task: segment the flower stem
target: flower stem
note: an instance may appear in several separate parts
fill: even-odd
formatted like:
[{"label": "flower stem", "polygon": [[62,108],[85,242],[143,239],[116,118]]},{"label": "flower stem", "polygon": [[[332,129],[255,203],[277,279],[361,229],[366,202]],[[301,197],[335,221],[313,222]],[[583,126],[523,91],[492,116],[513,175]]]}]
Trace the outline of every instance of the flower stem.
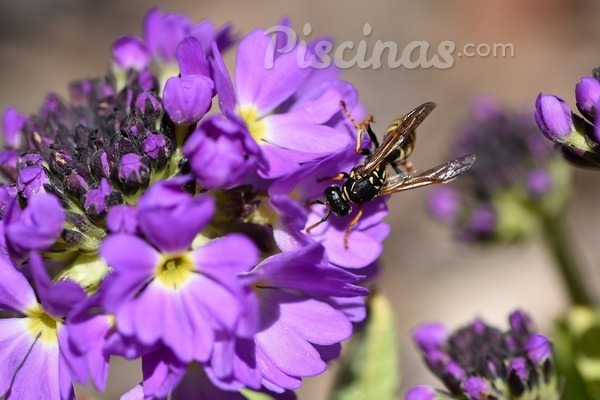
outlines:
[{"label": "flower stem", "polygon": [[543,227],[543,237],[549,252],[552,256],[565,285],[573,305],[579,305],[590,306],[594,303],[589,293],[589,291],[581,274],[581,269],[574,254],[568,233],[566,234],[564,223],[561,217],[552,217],[547,216],[542,217]]}]

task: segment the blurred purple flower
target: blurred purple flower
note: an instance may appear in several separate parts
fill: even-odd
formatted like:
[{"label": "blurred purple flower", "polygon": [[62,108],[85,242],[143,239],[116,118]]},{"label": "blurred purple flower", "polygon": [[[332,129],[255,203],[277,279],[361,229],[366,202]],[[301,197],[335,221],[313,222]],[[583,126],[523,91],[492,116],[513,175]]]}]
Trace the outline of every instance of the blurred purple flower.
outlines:
[{"label": "blurred purple flower", "polygon": [[[512,398],[538,398],[558,399],[560,390],[555,368],[550,341],[543,335],[534,332],[529,316],[518,310],[510,315],[511,328],[507,331],[503,332],[478,320],[448,335],[441,324],[425,324],[418,327],[413,331],[413,337],[431,371],[444,382],[448,392],[435,390],[424,386],[418,386],[410,390],[405,397],[407,400],[462,399],[482,400],[490,398],[501,398],[508,396]],[[525,324],[518,321],[530,321]]]}]

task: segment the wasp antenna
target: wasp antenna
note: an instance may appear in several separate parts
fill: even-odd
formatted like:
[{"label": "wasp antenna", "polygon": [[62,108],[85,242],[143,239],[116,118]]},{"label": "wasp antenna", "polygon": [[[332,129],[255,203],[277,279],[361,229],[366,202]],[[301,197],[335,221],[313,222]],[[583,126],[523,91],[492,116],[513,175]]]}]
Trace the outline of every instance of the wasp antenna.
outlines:
[{"label": "wasp antenna", "polygon": [[310,233],[311,230],[318,226],[322,223],[326,221],[331,213],[331,210],[328,210],[322,218],[321,220],[305,229],[307,233]]}]

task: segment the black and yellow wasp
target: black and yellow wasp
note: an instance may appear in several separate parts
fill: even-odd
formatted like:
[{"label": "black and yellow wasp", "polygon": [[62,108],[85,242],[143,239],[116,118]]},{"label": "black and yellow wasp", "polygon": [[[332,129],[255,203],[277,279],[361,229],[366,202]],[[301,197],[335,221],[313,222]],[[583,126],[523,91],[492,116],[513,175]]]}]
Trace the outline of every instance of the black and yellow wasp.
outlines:
[{"label": "black and yellow wasp", "polygon": [[[421,172],[413,171],[411,163],[407,161],[414,147],[416,139],[416,129],[437,105],[431,102],[426,103],[414,109],[405,116],[394,121],[387,130],[381,145],[370,125],[373,120],[370,115],[363,123],[357,123],[347,109],[345,104],[342,100],[341,104],[344,112],[357,129],[357,136],[356,153],[367,156],[364,163],[353,168],[350,173],[341,172],[333,181],[347,180],[340,186],[336,185],[329,186],[324,191],[325,202],[317,200],[316,202],[327,206],[327,211],[321,220],[307,228],[307,232],[326,221],[332,212],[336,215],[341,217],[350,214],[353,204],[358,205],[358,213],[350,222],[346,230],[344,238],[344,246],[348,248],[348,238],[351,231],[362,217],[364,204],[376,198],[398,192],[432,184],[449,182],[470,168],[475,160],[475,155],[471,154]],[[373,151],[361,148],[362,137],[365,132],[368,134],[374,147]],[[398,173],[388,179],[386,171],[389,164]]]}]

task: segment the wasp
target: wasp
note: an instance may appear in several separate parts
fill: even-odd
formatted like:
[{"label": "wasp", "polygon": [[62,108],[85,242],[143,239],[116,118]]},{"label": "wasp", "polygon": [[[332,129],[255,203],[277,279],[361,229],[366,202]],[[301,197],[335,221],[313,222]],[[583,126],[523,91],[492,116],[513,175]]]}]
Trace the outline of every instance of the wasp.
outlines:
[{"label": "wasp", "polygon": [[[370,125],[373,120],[372,115],[359,124],[352,116],[342,100],[341,105],[345,114],[357,129],[356,153],[367,156],[364,163],[353,168],[350,173],[342,172],[332,180],[335,181],[346,180],[340,185],[332,185],[325,189],[323,195],[325,201],[318,200],[313,203],[324,204],[328,208],[321,220],[306,229],[307,233],[328,219],[331,213],[339,217],[347,216],[352,210],[352,204],[358,205],[358,212],[348,225],[344,237],[344,246],[348,249],[348,240],[350,233],[363,215],[363,205],[371,200],[398,192],[434,184],[449,182],[470,168],[475,160],[475,155],[471,154],[421,172],[413,171],[412,164],[407,160],[413,151],[416,139],[416,129],[437,105],[429,101],[416,108],[403,117],[396,119],[386,131],[381,145]],[[366,131],[369,136],[374,150],[362,148],[362,138]],[[387,178],[388,165],[394,169],[396,175]]]}]

